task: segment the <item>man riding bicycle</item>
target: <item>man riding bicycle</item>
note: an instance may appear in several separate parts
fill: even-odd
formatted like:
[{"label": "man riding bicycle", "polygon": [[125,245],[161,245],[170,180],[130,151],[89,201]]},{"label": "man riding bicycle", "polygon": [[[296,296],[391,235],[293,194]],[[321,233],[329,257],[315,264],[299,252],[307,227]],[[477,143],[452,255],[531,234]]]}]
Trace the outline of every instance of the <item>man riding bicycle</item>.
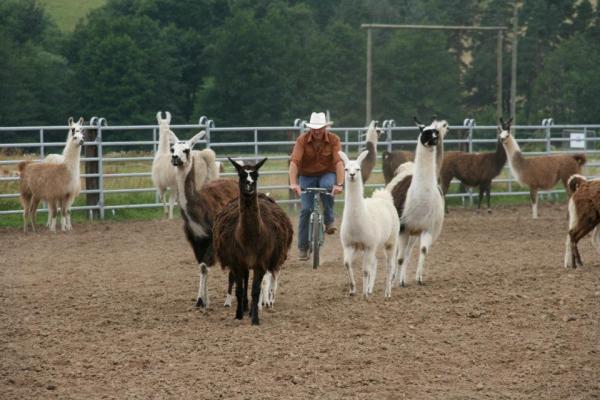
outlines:
[{"label": "man riding bicycle", "polygon": [[312,112],[310,120],[306,125],[309,129],[297,138],[291,157],[289,171],[290,189],[301,197],[301,209],[298,227],[298,247],[300,260],[308,260],[308,231],[309,219],[313,206],[313,197],[308,193],[302,193],[306,188],[313,187],[324,188],[331,192],[332,196],[321,194],[321,199],[324,210],[325,231],[329,234],[335,233],[334,220],[334,195],[343,191],[344,173],[344,166],[338,154],[341,149],[341,142],[339,137],[327,129],[333,123],[326,120],[325,113]]}]

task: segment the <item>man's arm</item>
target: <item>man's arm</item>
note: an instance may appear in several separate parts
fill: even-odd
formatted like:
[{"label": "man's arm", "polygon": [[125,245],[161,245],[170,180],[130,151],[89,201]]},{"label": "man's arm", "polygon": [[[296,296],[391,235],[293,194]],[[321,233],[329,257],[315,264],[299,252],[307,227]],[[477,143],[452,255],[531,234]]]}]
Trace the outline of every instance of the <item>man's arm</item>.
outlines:
[{"label": "man's arm", "polygon": [[343,186],[345,174],[343,161],[342,163],[341,159],[336,165],[336,182],[332,190],[332,195],[334,195],[343,191]]},{"label": "man's arm", "polygon": [[297,180],[298,178],[298,167],[294,161],[291,161],[290,164],[289,171],[289,175],[290,189],[293,190],[299,197],[301,194],[301,189],[299,185]]}]

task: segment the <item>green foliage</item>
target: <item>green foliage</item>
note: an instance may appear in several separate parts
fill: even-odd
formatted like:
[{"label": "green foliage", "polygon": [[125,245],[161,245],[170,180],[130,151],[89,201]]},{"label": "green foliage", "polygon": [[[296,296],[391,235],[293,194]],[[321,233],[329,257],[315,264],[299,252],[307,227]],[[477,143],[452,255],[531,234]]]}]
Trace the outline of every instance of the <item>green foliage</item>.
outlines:
[{"label": "green foliage", "polygon": [[[63,124],[68,115],[103,116],[112,124],[153,123],[156,110],[170,110],[177,122],[192,122],[204,114],[220,125],[289,125],[297,117],[306,118],[315,110],[329,110],[336,126],[364,124],[366,32],[359,27],[363,22],[464,25],[502,25],[512,28],[513,2],[464,0],[259,0],[99,0],[80,2],[69,0],[5,0],[0,6],[0,125]],[[373,112],[376,119],[394,118],[398,123],[407,124],[415,113],[427,118],[434,113],[458,124],[465,117],[475,117],[479,124],[495,123],[496,79],[496,33],[471,31],[443,32],[401,30],[397,31],[374,31]],[[553,117],[561,123],[595,121],[594,101],[597,97],[597,50],[594,42],[600,42],[600,19],[597,5],[589,0],[530,0],[522,3],[519,17],[518,122],[538,122],[540,115]],[[508,114],[510,97],[510,55],[513,39],[509,29],[503,43],[503,112]],[[53,22],[63,27],[77,23],[75,30],[62,33]],[[72,16],[66,24],[67,8]]]}]

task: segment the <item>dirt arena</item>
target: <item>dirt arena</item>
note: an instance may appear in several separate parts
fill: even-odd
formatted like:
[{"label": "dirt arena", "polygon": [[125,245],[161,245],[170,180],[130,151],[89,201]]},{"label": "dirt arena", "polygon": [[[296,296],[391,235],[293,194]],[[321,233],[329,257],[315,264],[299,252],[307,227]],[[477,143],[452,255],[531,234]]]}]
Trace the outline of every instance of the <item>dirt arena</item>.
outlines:
[{"label": "dirt arena", "polygon": [[532,221],[529,207],[495,209],[493,215],[477,215],[464,209],[452,210],[427,262],[426,285],[421,288],[414,283],[414,263],[409,269],[409,286],[394,289],[391,301],[383,298],[384,269],[380,263],[374,297],[368,300],[349,296],[338,236],[327,237],[323,268],[313,271],[308,262],[298,262],[295,248],[283,270],[275,310],[262,313],[261,327],[251,327],[249,319],[234,321],[234,310],[223,308],[227,275],[216,267],[209,274],[210,310],[203,312],[194,307],[198,274],[193,255],[183,235],[180,220],[76,225],[70,234],[44,232],[25,235],[18,229],[0,229],[0,399],[58,398],[63,399],[128,398],[260,399],[315,398],[422,399],[600,399],[600,260],[587,237],[580,245],[585,268],[566,271],[562,266],[566,221],[565,205],[541,206],[541,220]]}]

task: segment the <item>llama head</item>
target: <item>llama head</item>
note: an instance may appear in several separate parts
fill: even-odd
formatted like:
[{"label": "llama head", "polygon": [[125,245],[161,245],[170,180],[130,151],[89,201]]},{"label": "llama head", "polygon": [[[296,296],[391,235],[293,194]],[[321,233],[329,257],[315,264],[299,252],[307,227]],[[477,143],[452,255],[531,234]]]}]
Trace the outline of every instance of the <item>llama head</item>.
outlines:
[{"label": "llama head", "polygon": [[83,125],[85,124],[83,116],[75,123],[72,116],[68,119],[69,131],[67,141],[73,143],[77,146],[81,146],[84,142],[84,132]]},{"label": "llama head", "polygon": [[239,163],[232,159],[228,157],[228,159],[231,163],[236,169],[239,178],[240,194],[250,195],[254,195],[257,190],[257,183],[259,175],[258,171],[267,160],[269,158],[265,158],[258,162],[254,165],[250,165]]},{"label": "llama head", "polygon": [[511,130],[512,118],[505,122],[501,116],[500,118],[500,126],[497,127],[499,140],[500,139],[502,142],[506,142],[511,134],[510,132]]},{"label": "llama head", "polygon": [[449,130],[449,125],[447,121],[445,120],[439,119],[436,117],[434,117],[432,122],[431,125],[435,127],[438,131],[441,139],[445,138],[445,137]]},{"label": "llama head", "polygon": [[338,153],[344,164],[345,178],[346,182],[361,182],[362,180],[360,171],[362,162],[368,154],[368,150],[364,150],[366,151],[362,151],[356,160],[350,160],[346,154],[343,151],[339,151]]},{"label": "llama head", "polygon": [[366,141],[371,141],[369,142],[377,143],[378,140],[383,133],[383,130],[381,129],[377,126],[378,122],[379,121],[373,120],[372,120],[369,125],[367,129],[366,136]]},{"label": "llama head", "polygon": [[428,126],[426,126],[418,121],[417,117],[414,117],[414,120],[420,132],[419,137],[419,141],[425,148],[429,148],[433,150],[437,144],[440,136],[440,133],[436,125],[433,123]]},{"label": "llama head", "polygon": [[158,111],[156,115],[157,121],[158,124],[160,128],[168,128],[170,124],[171,120],[171,116],[170,112],[166,111],[165,114],[166,114],[166,118],[162,118],[162,111]]},{"label": "llama head", "polygon": [[190,139],[186,141],[179,141],[177,137],[173,132],[169,130],[170,135],[172,144],[170,148],[171,156],[171,163],[176,167],[186,167],[190,164],[191,158],[191,150],[196,143],[205,136],[205,131],[201,131],[195,135]]}]

